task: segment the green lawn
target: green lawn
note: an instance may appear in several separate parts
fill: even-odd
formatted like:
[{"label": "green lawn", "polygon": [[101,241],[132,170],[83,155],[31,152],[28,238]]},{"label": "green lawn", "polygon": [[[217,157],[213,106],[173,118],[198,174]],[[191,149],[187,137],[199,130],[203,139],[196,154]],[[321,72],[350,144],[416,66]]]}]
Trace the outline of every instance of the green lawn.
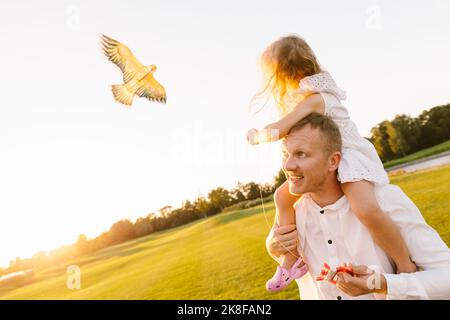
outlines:
[{"label": "green lawn", "polygon": [[450,150],[450,140],[448,141],[447,141],[432,147],[424,149],[410,155],[384,163],[384,167],[387,169],[394,166],[407,163],[413,161],[437,154]]},{"label": "green lawn", "polygon": [[[273,274],[275,264],[265,252],[264,239],[269,230],[260,206],[244,210],[228,212],[174,229],[152,235],[103,250],[91,256],[56,267],[38,272],[33,283],[19,288],[0,288],[0,299],[298,299],[298,289],[295,283],[286,290],[276,294],[269,294],[264,287],[265,281]],[[406,174],[392,178],[392,183],[397,184],[406,192],[422,211],[428,223],[434,227],[449,245],[450,241],[450,165],[440,168],[412,174]],[[66,289],[66,267],[71,264],[77,264],[81,269],[81,290]],[[273,219],[274,210],[273,202],[266,204],[269,222]]]}]

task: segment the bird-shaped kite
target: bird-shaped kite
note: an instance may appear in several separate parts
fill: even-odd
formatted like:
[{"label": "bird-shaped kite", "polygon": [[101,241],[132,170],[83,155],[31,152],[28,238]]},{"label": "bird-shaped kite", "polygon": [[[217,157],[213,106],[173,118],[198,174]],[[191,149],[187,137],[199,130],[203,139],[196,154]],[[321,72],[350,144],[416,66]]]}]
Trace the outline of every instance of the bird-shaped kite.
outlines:
[{"label": "bird-shaped kite", "polygon": [[103,51],[107,58],[119,67],[123,73],[123,78],[124,84],[118,84],[112,85],[112,92],[116,101],[121,103],[130,108],[135,94],[140,97],[144,97],[152,101],[166,103],[166,93],[164,87],[154,78],[153,74],[157,69],[155,65],[145,66],[139,62],[127,46],[105,35],[101,35],[101,44]]}]

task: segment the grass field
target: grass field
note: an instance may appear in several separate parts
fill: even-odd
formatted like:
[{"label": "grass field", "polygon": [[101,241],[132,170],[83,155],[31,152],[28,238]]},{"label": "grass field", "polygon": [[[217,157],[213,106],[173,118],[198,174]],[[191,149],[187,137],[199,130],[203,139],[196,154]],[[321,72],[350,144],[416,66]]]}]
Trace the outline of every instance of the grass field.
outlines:
[{"label": "grass field", "polygon": [[387,169],[397,165],[405,164],[406,163],[424,158],[430,156],[441,153],[446,151],[450,151],[450,140],[445,142],[444,142],[435,146],[425,149],[419,151],[410,155],[397,159],[389,161],[385,163],[384,164],[385,169]]},{"label": "grass field", "polygon": [[[275,265],[266,253],[264,243],[268,228],[260,206],[244,210],[227,212],[174,229],[165,231],[109,248],[79,260],[38,272],[32,284],[18,288],[0,288],[0,299],[298,299],[298,288],[295,283],[282,293],[270,294],[264,288],[264,283],[273,273]],[[428,223],[438,231],[446,243],[450,245],[450,165],[435,169],[393,177],[392,183],[399,185],[421,210]],[[81,269],[81,290],[66,289],[66,267],[72,264],[78,265]],[[266,204],[269,222],[273,220],[274,208],[273,202]]]}]

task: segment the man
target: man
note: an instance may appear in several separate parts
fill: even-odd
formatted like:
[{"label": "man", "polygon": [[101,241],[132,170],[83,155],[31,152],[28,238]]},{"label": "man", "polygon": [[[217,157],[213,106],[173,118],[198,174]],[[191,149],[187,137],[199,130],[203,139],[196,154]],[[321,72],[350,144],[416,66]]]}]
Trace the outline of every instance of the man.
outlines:
[{"label": "man", "polygon": [[[450,299],[450,250],[434,229],[427,225],[418,209],[397,186],[391,185],[376,187],[375,192],[381,206],[398,227],[408,247],[412,259],[421,271],[406,274],[395,274],[393,261],[375,244],[368,231],[352,212],[337,177],[337,170],[341,157],[341,138],[336,124],[329,117],[318,114],[311,114],[292,127],[289,133],[282,143],[283,153],[283,168],[288,179],[290,194],[304,195],[294,204],[296,215],[296,225],[278,227],[275,222],[266,242],[269,253],[276,261],[280,262],[279,256],[297,247],[308,266],[309,272],[297,281],[302,299]],[[333,267],[346,263],[351,263],[355,274],[339,273],[336,284],[325,281],[315,281],[314,276],[319,275],[325,261]]]}]

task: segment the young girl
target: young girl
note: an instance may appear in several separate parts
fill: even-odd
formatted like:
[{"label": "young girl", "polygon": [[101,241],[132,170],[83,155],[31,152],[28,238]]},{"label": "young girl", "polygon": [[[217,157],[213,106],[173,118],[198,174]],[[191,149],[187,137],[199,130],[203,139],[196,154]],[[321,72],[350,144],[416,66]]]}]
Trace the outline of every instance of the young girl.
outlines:
[{"label": "young girl", "polygon": [[[374,240],[395,262],[398,272],[416,272],[416,266],[411,260],[405,243],[399,231],[387,215],[381,210],[374,193],[374,186],[390,183],[387,175],[373,145],[359,134],[355,125],[350,119],[347,110],[340,102],[346,98],[345,92],[339,89],[329,73],[322,69],[309,45],[299,36],[288,36],[280,39],[269,46],[262,55],[262,62],[268,81],[263,93],[269,90],[275,99],[280,117],[279,121],[269,124],[262,130],[250,129],[247,135],[248,143],[255,144],[282,139],[296,122],[313,112],[329,115],[337,124],[342,135],[342,159],[338,169],[338,179],[354,213],[368,229]],[[295,279],[304,275],[308,270],[301,257],[297,257],[296,250],[285,255],[275,274],[266,284],[266,288],[273,292],[282,290]],[[275,191],[276,221],[278,225],[295,224],[295,216],[294,203],[300,198],[289,193],[287,181]]]}]

